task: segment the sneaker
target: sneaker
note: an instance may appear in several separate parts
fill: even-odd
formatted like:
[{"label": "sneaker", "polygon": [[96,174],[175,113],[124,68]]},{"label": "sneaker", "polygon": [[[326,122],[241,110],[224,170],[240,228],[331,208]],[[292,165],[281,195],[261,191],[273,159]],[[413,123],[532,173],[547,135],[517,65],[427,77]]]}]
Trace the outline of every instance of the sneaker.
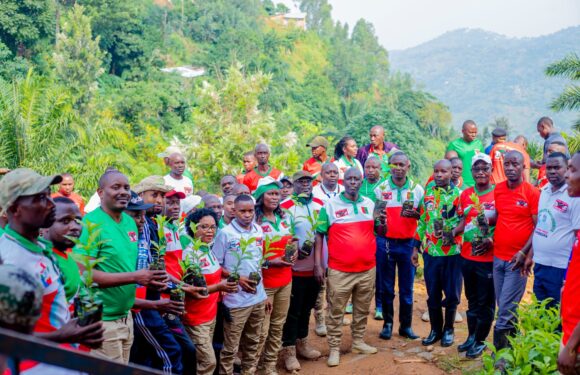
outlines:
[{"label": "sneaker", "polygon": [[363,341],[359,341],[357,342],[353,342],[352,347],[352,351],[353,353],[362,354],[376,354],[378,351],[378,349],[367,344]]},{"label": "sneaker", "polygon": [[347,314],[352,314],[353,312],[353,306],[351,302],[349,302],[346,307],[345,312]]},{"label": "sneaker", "polygon": [[429,312],[427,311],[425,311],[421,317],[421,320],[425,322],[429,322],[430,321]]},{"label": "sneaker", "polygon": [[327,361],[327,366],[330,367],[335,367],[339,365],[340,359],[340,353],[338,349],[331,349]]},{"label": "sneaker", "polygon": [[381,321],[384,320],[383,315],[382,308],[377,307],[375,311],[374,319],[377,320]]},{"label": "sneaker", "polygon": [[455,322],[458,323],[459,323],[463,322],[463,318],[462,315],[458,312],[456,312],[455,318]]}]

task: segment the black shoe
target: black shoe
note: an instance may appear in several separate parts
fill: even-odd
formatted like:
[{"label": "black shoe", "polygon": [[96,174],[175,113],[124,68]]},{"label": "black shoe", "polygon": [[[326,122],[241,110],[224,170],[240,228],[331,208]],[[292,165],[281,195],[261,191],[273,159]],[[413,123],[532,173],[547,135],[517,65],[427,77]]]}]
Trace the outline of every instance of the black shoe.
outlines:
[{"label": "black shoe", "polygon": [[475,336],[473,335],[469,335],[464,343],[460,344],[458,347],[458,352],[466,352],[474,345],[475,341]]},{"label": "black shoe", "polygon": [[466,357],[469,358],[474,359],[480,357],[487,347],[485,343],[481,342],[477,342],[479,343],[474,343],[468,351],[467,350]]},{"label": "black shoe", "polygon": [[441,346],[446,347],[448,347],[452,345],[454,341],[454,330],[452,329],[445,329],[441,338]]},{"label": "black shoe", "polygon": [[441,339],[441,332],[437,332],[433,330],[431,330],[429,335],[424,339],[422,340],[422,344],[423,346],[427,346],[432,345]]},{"label": "black shoe", "polygon": [[413,340],[415,340],[419,338],[413,331],[411,327],[400,327],[399,330],[399,336]]},{"label": "black shoe", "polygon": [[383,329],[381,331],[378,337],[384,340],[390,340],[392,336],[392,330],[393,326],[392,323],[387,323],[383,325]]}]

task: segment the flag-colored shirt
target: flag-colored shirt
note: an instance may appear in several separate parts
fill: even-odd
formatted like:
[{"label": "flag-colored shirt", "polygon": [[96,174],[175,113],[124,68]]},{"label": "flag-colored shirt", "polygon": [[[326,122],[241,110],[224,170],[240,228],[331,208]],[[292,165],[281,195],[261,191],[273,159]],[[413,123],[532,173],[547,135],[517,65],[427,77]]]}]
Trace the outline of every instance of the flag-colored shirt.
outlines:
[{"label": "flag-colored shirt", "polygon": [[425,194],[419,206],[420,213],[420,217],[417,228],[416,239],[424,243],[424,249],[430,256],[450,256],[460,254],[461,250],[461,236],[456,236],[454,244],[443,246],[443,241],[442,237],[436,237],[434,225],[436,220],[443,220],[443,228],[453,229],[458,225],[460,218],[458,213],[460,196],[461,193],[458,187],[451,185],[446,188],[439,188],[435,186],[427,186]]},{"label": "flag-colored shirt", "polygon": [[[275,221],[270,221],[264,216],[260,225],[264,234],[263,248],[264,256],[269,260],[280,258],[285,255],[285,248],[288,242],[292,240],[290,215],[286,215],[283,219],[279,215],[275,215]],[[292,279],[292,267],[273,267],[262,270],[263,276],[264,288],[278,288],[288,285]],[[278,235],[278,240],[270,243],[270,240]],[[265,247],[269,244],[269,248]]]},{"label": "flag-colored shirt", "polygon": [[498,216],[494,236],[494,255],[498,258],[505,261],[510,261],[517,252],[521,250],[531,236],[535,226],[532,216],[538,214],[539,190],[527,182],[524,182],[514,189],[507,188],[507,180],[495,186],[495,200],[497,215]]},{"label": "flag-colored shirt", "polygon": [[256,166],[252,171],[245,174],[243,182],[249,188],[251,193],[255,191],[258,185],[259,180],[267,176],[271,176],[275,180],[279,181],[285,175],[281,171],[274,168],[270,166],[268,170],[264,173],[260,172]]},{"label": "flag-colored shirt", "polygon": [[68,249],[63,251],[53,248],[52,250],[58,265],[64,285],[67,301],[72,305],[81,285],[81,277],[79,268],[76,262],[71,255],[72,249]]},{"label": "flag-colored shirt", "polygon": [[464,167],[462,174],[463,180],[466,187],[474,186],[475,182],[472,176],[471,170],[472,169],[468,167],[471,166],[473,156],[478,153],[484,152],[484,147],[482,143],[479,139],[475,139],[474,141],[470,142],[465,141],[463,138],[457,138],[448,145],[447,150],[448,151],[452,150],[457,152],[458,156],[462,160]]},{"label": "flag-colored shirt", "polygon": [[574,330],[580,321],[580,232],[577,232],[574,247],[573,245],[572,256],[568,269],[565,283],[562,294],[561,309],[562,323],[563,339],[562,341],[565,346]]},{"label": "flag-colored shirt", "polygon": [[476,256],[472,255],[472,243],[474,236],[478,235],[484,238],[488,238],[493,237],[495,226],[490,225],[488,233],[484,236],[477,224],[477,217],[479,213],[474,207],[474,203],[471,198],[472,194],[477,194],[479,202],[486,218],[488,220],[496,216],[494,192],[495,186],[493,186],[488,190],[480,192],[473,187],[468,188],[461,193],[458,214],[464,217],[465,221],[465,227],[463,235],[463,242],[461,250],[462,257],[471,260],[479,262],[493,262],[493,248],[488,250],[485,254]]},{"label": "flag-colored shirt", "polygon": [[387,202],[386,212],[387,218],[387,230],[386,237],[394,239],[410,239],[414,238],[418,223],[417,219],[405,217],[401,216],[404,201],[413,201],[413,209],[418,209],[420,202],[424,195],[424,191],[422,187],[408,178],[403,186],[399,188],[393,181],[391,176],[387,180],[380,184],[375,190],[375,200]]},{"label": "flag-colored shirt", "polygon": [[318,219],[317,231],[326,235],[328,242],[328,267],[343,272],[365,272],[376,266],[375,254],[376,250],[376,241],[374,233],[374,221],[373,216],[374,202],[367,198],[360,195],[355,202],[347,198],[343,192],[327,202],[321,210]]}]

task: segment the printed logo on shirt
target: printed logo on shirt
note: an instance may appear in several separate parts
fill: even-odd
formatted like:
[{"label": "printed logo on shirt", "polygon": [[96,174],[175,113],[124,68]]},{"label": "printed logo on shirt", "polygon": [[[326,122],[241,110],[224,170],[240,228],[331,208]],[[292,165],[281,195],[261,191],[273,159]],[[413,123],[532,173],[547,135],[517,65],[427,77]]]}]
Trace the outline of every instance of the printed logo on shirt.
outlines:
[{"label": "printed logo on shirt", "polygon": [[424,200],[424,204],[427,211],[433,211],[435,207],[434,197],[425,197]]},{"label": "printed logo on shirt", "polygon": [[347,208],[336,211],[335,214],[336,218],[341,218],[348,215],[348,210],[349,209],[345,209]]},{"label": "printed logo on shirt", "polygon": [[288,223],[286,221],[282,221],[281,224],[282,227],[286,229],[287,228],[289,227]]},{"label": "printed logo on shirt", "polygon": [[240,243],[238,239],[233,239],[229,241],[228,246],[228,250],[235,249],[239,248]]},{"label": "printed logo on shirt", "polygon": [[165,237],[168,244],[172,242],[173,242],[173,237],[171,233],[165,233]]},{"label": "printed logo on shirt", "polygon": [[391,200],[392,198],[392,192],[382,192],[383,201],[384,200]]},{"label": "printed logo on shirt", "polygon": [[272,230],[270,226],[269,225],[265,225],[261,227],[264,233],[268,233],[272,232]]},{"label": "printed logo on shirt", "polygon": [[41,269],[40,274],[41,281],[44,287],[47,287],[52,284],[52,279],[48,268],[44,263],[40,262],[39,265]]},{"label": "printed logo on shirt", "polygon": [[256,246],[260,247],[263,246],[263,239],[262,237],[258,237],[257,239],[256,237]]},{"label": "printed logo on shirt", "polygon": [[206,268],[210,266],[210,262],[208,261],[207,257],[204,257],[200,259],[200,267],[202,268]]},{"label": "printed logo on shirt", "polygon": [[565,202],[559,199],[557,199],[554,204],[553,208],[560,212],[565,213],[568,211],[569,205]]},{"label": "printed logo on shirt", "polygon": [[521,207],[527,207],[528,205],[526,201],[522,200],[517,200],[516,202],[516,206]]},{"label": "printed logo on shirt", "polygon": [[361,211],[365,214],[368,214],[369,212],[367,207],[361,207]]},{"label": "printed logo on shirt", "polygon": [[127,233],[129,237],[131,242],[136,242],[138,241],[138,237],[136,232],[132,231]]},{"label": "printed logo on shirt", "polygon": [[484,202],[483,204],[484,210],[493,210],[495,209],[495,205],[494,202]]}]

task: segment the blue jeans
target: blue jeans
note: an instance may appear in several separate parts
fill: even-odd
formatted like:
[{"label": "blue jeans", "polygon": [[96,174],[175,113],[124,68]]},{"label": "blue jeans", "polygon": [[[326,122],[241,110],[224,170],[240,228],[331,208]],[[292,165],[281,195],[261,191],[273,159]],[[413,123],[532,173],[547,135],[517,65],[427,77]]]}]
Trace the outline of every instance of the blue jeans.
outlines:
[{"label": "blue jeans", "polygon": [[536,263],[534,266],[534,280],[533,291],[539,301],[542,301],[548,298],[553,298],[547,305],[547,307],[555,307],[560,304],[561,290],[563,285],[566,272],[566,269],[556,268],[558,267],[547,266]]}]

